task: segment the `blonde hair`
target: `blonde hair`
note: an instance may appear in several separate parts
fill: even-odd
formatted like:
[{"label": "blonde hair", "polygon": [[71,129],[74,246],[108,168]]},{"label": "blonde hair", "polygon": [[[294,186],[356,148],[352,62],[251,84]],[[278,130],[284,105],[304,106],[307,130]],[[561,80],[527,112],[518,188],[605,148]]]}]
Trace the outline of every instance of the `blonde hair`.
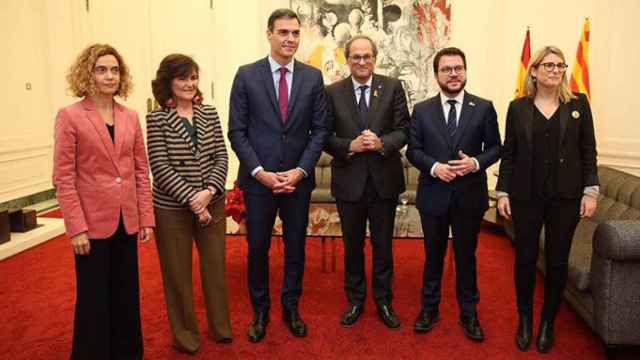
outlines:
[{"label": "blonde hair", "polygon": [[[553,54],[559,57],[566,63],[565,56],[559,48],[554,46],[545,46],[535,52],[529,64],[525,78],[524,91],[525,96],[533,98],[537,95],[537,85],[532,73],[532,69],[537,69],[545,57],[550,54]],[[572,99],[577,97],[570,90],[567,77],[567,70],[562,74],[562,79],[558,89],[558,97],[562,103],[567,103]]]},{"label": "blonde hair", "polygon": [[130,74],[129,69],[122,57],[115,48],[107,44],[93,44],[83,50],[69,69],[66,78],[69,85],[69,89],[76,97],[82,97],[95,95],[96,91],[94,76],[94,68],[98,58],[107,55],[112,55],[117,59],[120,70],[120,80],[119,87],[116,94],[124,99],[129,95],[133,87]]}]

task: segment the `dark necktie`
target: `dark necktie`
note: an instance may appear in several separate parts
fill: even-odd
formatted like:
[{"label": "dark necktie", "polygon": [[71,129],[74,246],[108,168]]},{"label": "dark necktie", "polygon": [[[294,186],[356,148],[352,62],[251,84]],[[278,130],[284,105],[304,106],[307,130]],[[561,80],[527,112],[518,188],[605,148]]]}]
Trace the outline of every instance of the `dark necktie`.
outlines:
[{"label": "dark necktie", "polygon": [[455,104],[456,106],[457,101],[452,99],[447,101],[450,105],[450,109],[449,111],[446,125],[449,135],[453,137],[455,133],[457,125],[456,123],[457,115],[456,109]]},{"label": "dark necktie", "polygon": [[365,93],[368,87],[367,85],[361,85],[358,89],[360,90],[360,94],[358,106],[360,118],[362,126],[366,129],[367,127],[367,116],[368,108],[366,100],[366,96]]},{"label": "dark necktie", "polygon": [[279,70],[280,72],[280,76],[278,90],[278,98],[279,108],[282,118],[283,123],[287,122],[288,112],[288,86],[286,78],[287,68],[282,66]]}]

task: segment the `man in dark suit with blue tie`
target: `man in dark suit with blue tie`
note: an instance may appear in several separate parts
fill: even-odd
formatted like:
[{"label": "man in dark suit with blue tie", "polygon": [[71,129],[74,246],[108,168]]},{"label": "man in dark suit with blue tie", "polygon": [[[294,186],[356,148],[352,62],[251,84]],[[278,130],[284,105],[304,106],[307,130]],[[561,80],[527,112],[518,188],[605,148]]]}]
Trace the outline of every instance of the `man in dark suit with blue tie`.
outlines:
[{"label": "man in dark suit with blue tie", "polygon": [[300,41],[300,23],[296,13],[288,9],[278,9],[271,14],[268,21],[267,37],[270,43],[271,53],[265,58],[239,68],[232,86],[230,103],[229,136],[231,145],[239,160],[238,182],[244,193],[247,225],[248,255],[248,277],[250,297],[255,316],[249,327],[248,337],[251,342],[258,342],[264,338],[269,320],[270,299],[269,294],[269,267],[268,256],[273,225],[277,213],[282,219],[285,263],[281,299],[283,318],[292,334],[299,337],[307,336],[307,328],[298,311],[299,298],[302,292],[302,283],[305,260],[305,242],[310,195],[315,186],[314,169],[327,136],[326,115],[326,102],[321,72],[293,59]]},{"label": "man in dark suit with blue tie", "polygon": [[340,322],[345,327],[354,325],[364,310],[366,291],[365,260],[364,249],[367,221],[369,223],[372,252],[372,292],[380,319],[390,328],[399,328],[400,322],[392,307],[392,291],[393,269],[392,243],[395,214],[399,194],[405,190],[404,171],[399,150],[406,145],[409,117],[404,90],[399,80],[374,73],[378,49],[372,39],[364,35],[356,35],[345,44],[345,54],[352,76],[327,87],[330,133],[325,150],[333,156],[332,165],[331,190],[336,200],[342,229],[345,252],[345,266],[344,287],[350,307],[342,315]]},{"label": "man in dark suit with blue tie", "polygon": [[414,331],[420,333],[429,332],[439,320],[439,307],[444,258],[446,253],[450,226],[452,231],[456,270],[456,295],[460,312],[459,322],[468,338],[475,341],[484,341],[484,335],[478,319],[477,306],[479,299],[476,271],[476,253],[478,233],[484,213],[488,207],[488,195],[486,169],[498,160],[501,145],[496,112],[491,102],[464,91],[466,83],[466,57],[459,48],[445,48],[437,53],[434,59],[434,71],[441,90],[440,94],[416,105],[413,112],[407,157],[421,172],[417,194],[416,204],[420,212],[424,235],[426,257],[424,269],[422,295],[422,308],[414,324]]}]

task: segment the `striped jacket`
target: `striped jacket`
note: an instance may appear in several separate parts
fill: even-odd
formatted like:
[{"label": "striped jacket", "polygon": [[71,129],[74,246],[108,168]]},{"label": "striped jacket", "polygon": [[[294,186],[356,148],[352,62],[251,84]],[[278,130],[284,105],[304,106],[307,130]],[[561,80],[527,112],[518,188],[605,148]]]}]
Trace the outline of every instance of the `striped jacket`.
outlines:
[{"label": "striped jacket", "polygon": [[162,108],[155,110],[147,115],[147,139],[149,160],[153,178],[153,195],[154,205],[161,208],[172,209],[188,208],[188,201],[199,191],[212,185],[217,191],[217,196],[212,202],[224,197],[226,179],[228,167],[228,158],[221,126],[216,109],[209,105],[201,105],[193,107],[193,123],[196,128],[198,143],[196,148],[178,116],[176,109]]}]

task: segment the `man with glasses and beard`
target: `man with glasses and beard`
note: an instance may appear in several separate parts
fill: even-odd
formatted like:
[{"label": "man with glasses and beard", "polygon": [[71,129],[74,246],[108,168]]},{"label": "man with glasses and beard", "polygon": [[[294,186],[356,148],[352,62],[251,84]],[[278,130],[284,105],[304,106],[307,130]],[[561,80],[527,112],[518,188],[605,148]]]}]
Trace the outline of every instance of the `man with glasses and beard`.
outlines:
[{"label": "man with glasses and beard", "polygon": [[475,341],[484,341],[484,335],[476,313],[479,296],[476,272],[476,251],[478,234],[483,216],[488,207],[488,190],[485,170],[498,160],[501,145],[496,112],[491,102],[464,91],[466,83],[466,57],[460,49],[451,47],[437,52],[434,61],[434,71],[441,90],[439,94],[415,106],[410,131],[407,157],[421,172],[417,194],[416,205],[420,213],[424,235],[426,256],[421,300],[422,308],[414,324],[414,332],[425,333],[431,330],[439,320],[439,306],[441,295],[441,282],[450,226],[453,237],[456,271],[456,295],[460,312],[459,322],[468,338]]}]

